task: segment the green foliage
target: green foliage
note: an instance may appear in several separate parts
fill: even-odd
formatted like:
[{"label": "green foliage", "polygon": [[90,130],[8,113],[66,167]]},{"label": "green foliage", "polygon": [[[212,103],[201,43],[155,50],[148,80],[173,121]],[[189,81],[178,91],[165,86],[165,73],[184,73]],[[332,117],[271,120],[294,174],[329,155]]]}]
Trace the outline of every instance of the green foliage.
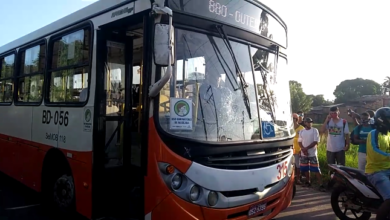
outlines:
[{"label": "green foliage", "polygon": [[336,88],[333,93],[336,97],[335,103],[341,103],[355,99],[356,99],[364,95],[377,95],[382,94],[382,90],[381,85],[372,80],[364,79],[360,78],[356,78],[356,79],[342,81]]},{"label": "green foliage", "polygon": [[385,94],[389,93],[390,89],[390,78],[388,75],[384,80],[384,81],[381,86],[382,86],[382,90],[383,94]]},{"label": "green foliage", "polygon": [[293,113],[294,112],[301,111],[306,112],[310,111],[313,102],[312,97],[306,95],[303,91],[301,84],[296,81],[289,81],[290,86],[291,104]]},{"label": "green foliage", "polygon": [[307,95],[312,98],[313,102],[312,103],[312,107],[320,106],[325,105],[329,105],[333,104],[333,102],[329,100],[325,100],[324,95],[320,94],[321,95]]}]

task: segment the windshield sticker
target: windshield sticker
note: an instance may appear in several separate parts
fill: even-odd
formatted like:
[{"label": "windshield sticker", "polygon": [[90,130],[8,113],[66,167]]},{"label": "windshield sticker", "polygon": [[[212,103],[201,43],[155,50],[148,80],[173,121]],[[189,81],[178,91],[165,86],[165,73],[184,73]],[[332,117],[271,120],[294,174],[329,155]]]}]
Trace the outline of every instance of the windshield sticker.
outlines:
[{"label": "windshield sticker", "polygon": [[263,138],[270,138],[275,137],[275,131],[274,124],[271,122],[266,121],[262,121],[261,124],[262,128]]},{"label": "windshield sticker", "polygon": [[175,130],[192,130],[192,101],[191,99],[171,98],[170,101],[170,129]]}]

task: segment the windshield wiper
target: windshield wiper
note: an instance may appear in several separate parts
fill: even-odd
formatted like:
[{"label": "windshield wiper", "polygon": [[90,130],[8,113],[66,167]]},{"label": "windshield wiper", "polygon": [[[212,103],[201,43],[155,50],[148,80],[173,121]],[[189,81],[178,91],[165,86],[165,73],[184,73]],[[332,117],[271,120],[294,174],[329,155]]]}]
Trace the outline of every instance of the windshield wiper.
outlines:
[{"label": "windshield wiper", "polygon": [[250,104],[249,98],[247,90],[248,85],[246,82],[240,69],[229,40],[227,34],[225,33],[222,25],[217,25],[215,26],[220,36],[223,40],[231,56],[236,69],[237,76],[239,77],[241,86],[240,87],[242,92],[243,98],[244,103],[248,113],[249,119],[252,119],[251,115]]},{"label": "windshield wiper", "polygon": [[[232,76],[234,81],[237,86],[239,86],[238,83],[234,77],[234,73],[233,72],[230,68],[223,56],[216,43],[212,36],[208,35],[207,35],[215,53],[216,53],[216,56],[221,66],[226,74],[227,77],[231,85],[233,90],[236,91],[240,88],[236,88],[236,87],[233,83],[232,79],[230,77]],[[224,65],[223,65],[222,61],[223,61],[225,64],[228,70],[229,70],[230,76],[229,75],[227,70],[226,70]],[[222,60],[221,62],[221,58]]]}]

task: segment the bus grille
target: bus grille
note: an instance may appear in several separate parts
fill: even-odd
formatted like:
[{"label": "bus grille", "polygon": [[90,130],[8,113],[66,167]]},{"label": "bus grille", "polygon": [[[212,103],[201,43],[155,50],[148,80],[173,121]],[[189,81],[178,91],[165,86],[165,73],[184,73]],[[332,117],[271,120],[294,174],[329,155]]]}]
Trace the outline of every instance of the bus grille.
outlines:
[{"label": "bus grille", "polygon": [[252,169],[260,168],[270,166],[279,163],[288,157],[292,154],[291,146],[286,146],[284,147],[276,147],[260,149],[255,151],[245,151],[230,153],[216,155],[205,157],[198,158],[194,160],[196,162],[206,166],[221,169],[237,170]]}]

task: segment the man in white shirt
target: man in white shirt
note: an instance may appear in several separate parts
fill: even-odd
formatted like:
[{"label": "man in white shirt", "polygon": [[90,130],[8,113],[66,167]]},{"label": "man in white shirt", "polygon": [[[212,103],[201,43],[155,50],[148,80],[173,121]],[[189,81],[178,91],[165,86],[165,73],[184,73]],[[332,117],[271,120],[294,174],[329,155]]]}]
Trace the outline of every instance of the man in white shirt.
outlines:
[{"label": "man in white shirt", "polygon": [[317,129],[312,127],[313,120],[308,117],[304,119],[305,129],[302,129],[299,134],[298,142],[301,149],[300,169],[302,174],[306,176],[306,183],[303,185],[309,187],[311,186],[310,179],[310,172],[316,173],[317,180],[320,185],[319,188],[320,191],[327,191],[323,184],[322,179],[321,173],[318,161],[317,152],[317,145],[320,140],[319,133]]}]

